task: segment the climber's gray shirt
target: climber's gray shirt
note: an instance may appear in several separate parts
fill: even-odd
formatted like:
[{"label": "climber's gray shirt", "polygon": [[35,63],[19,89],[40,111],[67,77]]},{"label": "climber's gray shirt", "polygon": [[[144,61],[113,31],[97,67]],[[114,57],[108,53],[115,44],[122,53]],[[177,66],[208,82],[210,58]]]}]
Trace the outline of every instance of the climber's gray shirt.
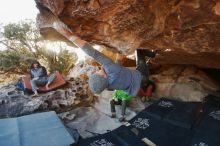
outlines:
[{"label": "climber's gray shirt", "polygon": [[108,85],[108,89],[115,90],[115,89],[119,90],[123,90],[132,96],[136,96],[140,88],[141,80],[141,73],[137,70],[131,70],[126,68],[122,66],[118,63],[114,63],[111,59],[106,56],[93,48],[92,46],[87,43],[82,47],[82,49],[85,53],[93,58],[102,65],[103,65],[104,69],[107,74]]}]

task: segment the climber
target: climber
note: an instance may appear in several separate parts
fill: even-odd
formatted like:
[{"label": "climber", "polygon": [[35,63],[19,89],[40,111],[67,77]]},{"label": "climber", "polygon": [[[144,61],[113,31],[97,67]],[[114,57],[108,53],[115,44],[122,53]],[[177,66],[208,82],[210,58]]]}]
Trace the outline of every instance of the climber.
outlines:
[{"label": "climber", "polygon": [[[145,77],[141,74],[145,74],[148,72],[143,72],[142,69],[146,69],[146,67],[141,66],[146,62],[142,60],[137,64],[141,64],[136,68],[139,70],[134,70],[128,69],[124,67],[118,63],[115,63],[109,58],[103,54],[96,50],[87,42],[74,35],[68,28],[62,27],[60,27],[64,25],[56,25],[56,23],[53,27],[61,34],[79,47],[88,55],[92,57],[104,67],[100,70],[93,74],[89,77],[89,84],[91,91],[95,94],[100,94],[103,90],[107,88],[111,90],[121,90],[123,91],[131,97],[136,96],[141,86],[142,81],[142,77],[144,86],[148,78]],[[154,53],[150,53],[154,55],[156,54]]]},{"label": "climber", "polygon": [[[136,52],[136,63],[137,65],[136,70],[138,70],[140,71],[142,76],[141,87],[139,91],[138,96],[140,96],[142,101],[144,102],[149,99],[149,98],[152,94],[152,93],[155,89],[155,85],[153,81],[149,80],[149,70],[148,63],[150,60],[150,59],[155,57],[156,53],[156,52],[149,51],[149,49],[145,49],[147,48],[143,49],[137,49]],[[147,59],[147,63],[146,61],[146,57],[148,57]]]},{"label": "climber", "polygon": [[40,63],[38,61],[34,60],[33,62],[32,60],[31,67],[31,80],[30,82],[32,87],[32,91],[35,93],[31,96],[34,97],[38,96],[37,87],[37,85],[46,85],[46,88],[49,89],[49,85],[55,80],[56,76],[55,74],[51,74],[49,77],[47,74],[47,72],[45,67],[40,65]]},{"label": "climber", "polygon": [[[141,49],[137,49],[136,52],[137,64],[136,62],[137,66],[136,70],[140,71],[140,72],[142,76],[141,87],[139,91],[138,96],[140,96],[142,101],[145,102],[151,95],[155,88],[155,86],[153,82],[149,80],[149,70],[147,65],[148,65],[145,60],[145,57],[155,57],[155,53],[147,50]],[[116,118],[116,114],[115,105],[120,105],[122,106],[121,111],[122,109],[121,113],[122,117],[118,120],[121,121],[125,121],[125,117],[126,107],[128,105],[132,98],[129,94],[122,90],[115,90],[113,94],[111,101],[110,99],[111,108],[112,118]],[[122,58],[120,58],[118,52],[116,55],[116,59],[115,63],[121,64],[121,62]]]}]

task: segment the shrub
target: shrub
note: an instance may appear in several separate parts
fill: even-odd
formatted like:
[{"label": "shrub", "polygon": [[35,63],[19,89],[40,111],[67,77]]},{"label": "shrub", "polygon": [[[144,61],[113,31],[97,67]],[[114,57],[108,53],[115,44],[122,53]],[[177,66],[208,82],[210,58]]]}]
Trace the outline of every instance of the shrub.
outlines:
[{"label": "shrub", "polygon": [[38,53],[45,62],[47,64],[48,70],[51,73],[55,71],[58,71],[66,75],[72,67],[73,67],[77,60],[77,56],[76,53],[70,52],[69,50],[61,48],[59,52],[57,52],[47,49],[40,49]]}]

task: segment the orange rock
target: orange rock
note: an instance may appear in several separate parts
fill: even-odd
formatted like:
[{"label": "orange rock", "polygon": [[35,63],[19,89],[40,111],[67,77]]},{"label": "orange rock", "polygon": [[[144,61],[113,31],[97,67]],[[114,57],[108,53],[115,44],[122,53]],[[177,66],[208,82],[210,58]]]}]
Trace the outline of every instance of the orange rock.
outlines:
[{"label": "orange rock", "polygon": [[[110,48],[116,52],[121,52],[127,55],[133,54],[135,50],[140,47],[148,49],[158,50],[158,54],[155,59],[155,62],[162,64],[181,64],[194,65],[205,68],[216,68],[220,69],[220,36],[219,38],[220,30],[220,13],[219,9],[220,5],[220,1],[203,0],[199,1],[197,0],[173,1],[155,0],[157,1],[143,0],[127,0],[115,1],[109,0],[69,1],[59,0],[55,1],[41,0],[35,0],[40,11],[46,8],[48,9],[69,27],[76,35],[89,42],[105,46]],[[52,29],[47,30],[42,28],[42,33],[46,36],[50,36],[48,33],[52,34]],[[115,56],[108,52],[108,55],[114,59]],[[37,20],[42,21],[42,25],[48,20]],[[53,35],[58,35],[54,33]]]}]

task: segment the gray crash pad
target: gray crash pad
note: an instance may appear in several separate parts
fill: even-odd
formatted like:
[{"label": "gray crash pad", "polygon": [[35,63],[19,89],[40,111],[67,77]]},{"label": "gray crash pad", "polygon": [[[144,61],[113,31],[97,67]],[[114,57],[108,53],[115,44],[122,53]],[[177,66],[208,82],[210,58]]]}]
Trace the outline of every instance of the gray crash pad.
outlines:
[{"label": "gray crash pad", "polygon": [[74,140],[68,132],[63,124],[57,116],[55,112],[51,111],[52,112],[47,112],[34,114],[15,118],[0,119],[0,146],[67,146],[72,144],[75,142]]}]

